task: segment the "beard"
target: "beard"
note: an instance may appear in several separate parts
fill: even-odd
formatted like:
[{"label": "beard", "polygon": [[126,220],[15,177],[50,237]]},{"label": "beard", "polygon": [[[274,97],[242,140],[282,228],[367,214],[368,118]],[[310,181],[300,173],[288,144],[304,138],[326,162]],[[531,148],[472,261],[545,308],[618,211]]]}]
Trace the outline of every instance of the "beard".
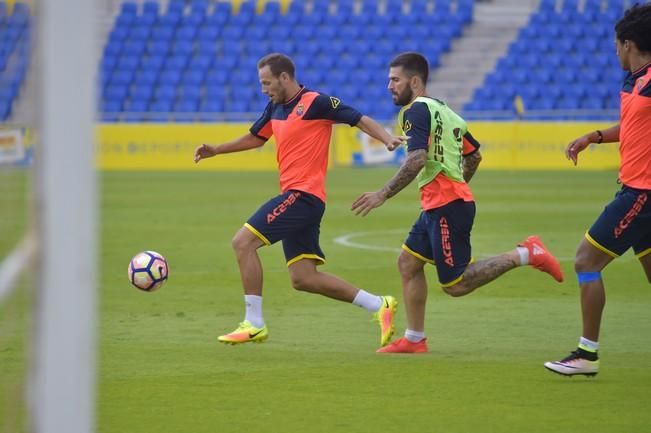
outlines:
[{"label": "beard", "polygon": [[404,106],[410,103],[413,98],[413,91],[408,86],[403,92],[397,95],[395,100],[394,103],[396,106]]}]

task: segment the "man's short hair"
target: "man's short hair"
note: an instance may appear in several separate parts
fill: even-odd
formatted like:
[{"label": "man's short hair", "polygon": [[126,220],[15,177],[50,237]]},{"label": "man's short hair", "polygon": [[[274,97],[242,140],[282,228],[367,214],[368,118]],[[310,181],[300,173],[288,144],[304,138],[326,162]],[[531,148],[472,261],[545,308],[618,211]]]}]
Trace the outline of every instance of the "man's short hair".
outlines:
[{"label": "man's short hair", "polygon": [[643,52],[651,52],[651,2],[643,5],[635,5],[627,10],[622,18],[615,25],[616,38],[621,42],[628,40],[634,42],[639,50]]},{"label": "man's short hair", "polygon": [[414,52],[405,52],[396,56],[390,63],[390,67],[402,67],[405,72],[411,77],[417,75],[421,78],[424,84],[427,83],[429,72],[429,65],[427,59],[421,54]]},{"label": "man's short hair", "polygon": [[273,76],[276,77],[280,76],[280,74],[284,72],[288,74],[290,78],[295,78],[295,66],[291,58],[283,54],[279,53],[272,53],[265,56],[259,60],[257,65],[258,69],[262,69],[265,66],[269,66],[270,69]]}]

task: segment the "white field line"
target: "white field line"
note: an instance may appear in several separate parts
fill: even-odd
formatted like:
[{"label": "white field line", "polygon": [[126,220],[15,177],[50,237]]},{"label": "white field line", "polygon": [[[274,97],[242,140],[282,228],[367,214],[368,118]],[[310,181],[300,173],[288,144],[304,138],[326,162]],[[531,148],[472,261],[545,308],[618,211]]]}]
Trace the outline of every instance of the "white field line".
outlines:
[{"label": "white field line", "polygon": [[0,304],[10,294],[14,287],[17,280],[22,272],[32,261],[35,255],[37,242],[33,232],[29,232],[7,257],[0,263]]}]

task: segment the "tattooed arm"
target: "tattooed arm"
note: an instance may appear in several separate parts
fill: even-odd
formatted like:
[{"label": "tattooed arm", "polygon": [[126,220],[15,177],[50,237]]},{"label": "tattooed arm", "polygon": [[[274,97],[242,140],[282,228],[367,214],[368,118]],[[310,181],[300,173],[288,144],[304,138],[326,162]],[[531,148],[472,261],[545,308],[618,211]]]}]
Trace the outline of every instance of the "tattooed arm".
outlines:
[{"label": "tattooed arm", "polygon": [[476,151],[468,155],[463,157],[463,176],[466,183],[470,182],[471,179],[474,175],[482,159],[482,157],[478,149]]},{"label": "tattooed arm", "polygon": [[408,153],[407,157],[399,170],[387,183],[380,191],[384,194],[385,199],[391,198],[408,185],[418,174],[425,164],[427,156],[426,150],[422,149],[418,149]]},{"label": "tattooed arm", "polygon": [[389,198],[391,198],[413,181],[425,164],[428,152],[424,149],[418,149],[408,152],[407,157],[397,173],[389,180],[385,186],[378,191],[374,192],[367,192],[361,195],[353,204],[351,209],[357,215],[366,216],[371,210],[380,206]]}]

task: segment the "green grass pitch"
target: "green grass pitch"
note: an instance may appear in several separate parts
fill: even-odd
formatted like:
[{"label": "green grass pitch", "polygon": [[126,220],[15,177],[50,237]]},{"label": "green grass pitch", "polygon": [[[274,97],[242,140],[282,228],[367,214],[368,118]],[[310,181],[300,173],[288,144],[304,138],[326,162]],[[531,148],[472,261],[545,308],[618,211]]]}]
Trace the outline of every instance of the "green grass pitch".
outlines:
[{"label": "green grass pitch", "polygon": [[[464,298],[450,298],[439,289],[434,268],[428,267],[430,287],[426,327],[430,352],[424,355],[376,355],[380,331],[363,309],[319,296],[296,292],[291,288],[280,244],[259,250],[264,266],[264,312],[270,335],[266,343],[227,347],[216,342],[217,336],[234,328],[244,315],[238,269],[229,243],[234,233],[258,206],[277,193],[277,173],[108,173],[102,175],[100,338],[97,423],[99,433],[238,432],[256,433],[475,432],[580,433],[651,432],[651,288],[634,256],[630,252],[604,270],[608,298],[601,341],[601,372],[595,379],[561,377],[544,370],[543,362],[564,356],[575,347],[580,333],[578,290],[571,263],[582,235],[617,190],[616,172],[482,172],[481,168],[471,183],[477,199],[477,216],[473,233],[473,254],[479,258],[505,251],[529,234],[539,234],[562,261],[567,281],[558,285],[549,276],[529,268],[515,270]],[[412,185],[365,218],[355,217],[348,209],[359,193],[377,189],[393,174],[394,169],[334,169],[328,174],[328,204],[321,230],[321,243],[329,262],[320,269],[338,275],[370,291],[402,297],[396,262],[399,247],[419,211],[417,191]],[[170,263],[170,279],[159,292],[143,293],[128,285],[127,266],[132,254],[149,248],[164,254]],[[405,319],[401,303],[397,320],[397,336],[404,332]],[[364,250],[335,242],[344,237]]]}]

